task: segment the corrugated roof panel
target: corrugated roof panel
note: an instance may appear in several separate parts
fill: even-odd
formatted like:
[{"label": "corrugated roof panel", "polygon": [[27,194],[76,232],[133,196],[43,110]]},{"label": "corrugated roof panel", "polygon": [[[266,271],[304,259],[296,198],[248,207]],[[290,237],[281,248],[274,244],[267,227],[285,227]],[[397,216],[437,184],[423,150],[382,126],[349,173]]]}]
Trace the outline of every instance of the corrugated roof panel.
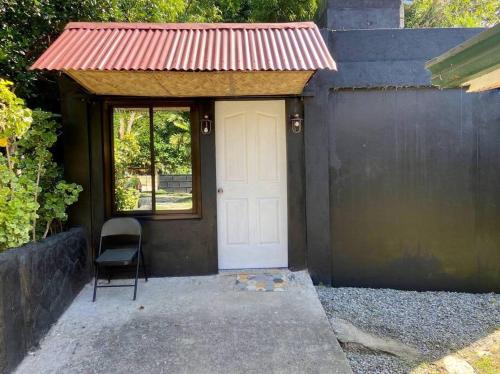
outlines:
[{"label": "corrugated roof panel", "polygon": [[195,24],[113,23],[93,23],[77,22],[68,24],[61,35],[42,55],[30,69],[63,70],[82,70],[181,71],[277,71],[331,69],[337,68],[315,24],[311,22],[266,24]]}]

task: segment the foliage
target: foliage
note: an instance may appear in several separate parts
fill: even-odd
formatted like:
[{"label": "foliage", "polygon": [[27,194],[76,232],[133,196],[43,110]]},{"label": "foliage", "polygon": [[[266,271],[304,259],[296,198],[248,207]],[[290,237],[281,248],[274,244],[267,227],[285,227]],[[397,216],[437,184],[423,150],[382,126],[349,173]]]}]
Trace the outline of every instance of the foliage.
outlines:
[{"label": "foliage", "polygon": [[[116,209],[120,211],[132,210],[137,208],[140,194],[137,184],[129,170],[131,166],[141,167],[149,169],[150,162],[149,151],[149,146],[146,153],[142,152],[137,134],[138,131],[146,134],[149,140],[149,118],[147,114],[131,110],[117,110],[114,115],[114,138],[113,143],[115,190],[115,199]],[[136,161],[142,157],[143,166]]]},{"label": "foliage", "polygon": [[[151,145],[149,117],[148,113],[144,111],[121,109],[115,109],[113,118],[114,122],[114,150],[115,202],[117,210],[131,210],[137,208],[139,197],[140,184],[136,175],[151,175]],[[153,117],[153,147],[155,155],[155,165],[156,173],[165,174],[191,174],[191,138],[190,111],[154,110]]]},{"label": "foliage", "polygon": [[26,70],[34,61],[62,31],[65,25],[71,21],[180,22],[221,22],[272,21],[292,21],[311,20],[317,7],[317,0],[37,0],[3,0],[0,4],[0,75],[15,81],[18,96],[26,98],[30,103],[48,110],[57,110],[57,92],[54,81],[50,74]]},{"label": "foliage", "polygon": [[497,0],[415,0],[410,3],[405,5],[405,26],[409,28],[456,27],[488,27],[500,22],[500,2]]},{"label": "foliage", "polygon": [[55,121],[52,113],[35,110],[33,114],[33,124],[26,134],[17,143],[19,157],[18,168],[21,172],[36,183],[37,189],[34,194],[34,198],[40,205],[38,212],[38,219],[33,220],[32,239],[35,240],[39,237],[46,237],[51,226],[54,221],[63,222],[67,220],[66,207],[74,203],[82,189],[78,184],[62,182],[62,170],[54,161],[50,150],[57,140],[59,123]]},{"label": "foliage", "polygon": [[251,11],[251,16],[253,21],[269,22],[279,22],[294,21],[311,20],[314,18],[318,5],[318,0],[253,0],[251,3],[252,6]]},{"label": "foliage", "polygon": [[46,237],[53,221],[62,222],[66,221],[68,217],[66,211],[67,207],[77,201],[79,193],[82,191],[82,187],[76,184],[63,181],[59,181],[54,188],[43,193],[43,203],[39,210],[39,215],[45,223],[45,230],[42,237]]},{"label": "foliage", "polygon": [[4,156],[0,154],[0,251],[13,247],[19,246],[29,241],[33,221],[36,217],[36,210],[40,207],[38,203],[34,201],[33,196],[36,189],[35,183],[24,175],[18,176],[15,171],[9,167]]},{"label": "foliage", "polygon": [[[190,116],[189,112],[155,110],[153,116],[155,164],[157,172],[168,174],[189,174],[191,170],[191,155]],[[148,115],[138,115],[137,111],[116,110],[114,116],[115,122],[114,126],[115,140],[115,166],[119,171],[114,173],[120,178],[124,177],[124,170],[128,168],[141,169],[145,171],[150,169],[151,156],[150,151],[150,132]]]},{"label": "foliage", "polygon": [[115,187],[115,206],[118,211],[124,211],[133,210],[137,208],[140,195],[140,191],[137,189],[128,185],[126,180],[120,179],[116,180]]},{"label": "foliage", "polygon": [[13,246],[23,244],[29,240],[29,234],[31,223],[36,217],[37,204],[32,197],[37,186],[27,176],[18,174],[15,168],[16,160],[15,150],[16,140],[25,134],[32,121],[30,110],[24,107],[24,101],[13,94],[10,90],[11,82],[0,79],[0,138],[2,142],[1,146],[5,149],[5,154],[0,152],[0,250]]},{"label": "foliage", "polygon": [[12,84],[0,79],[0,102],[2,106],[0,110],[1,126],[0,136],[6,139],[4,146],[6,152],[0,152],[0,202],[0,250],[26,243],[30,237],[34,241],[41,237],[45,237],[54,221],[64,222],[67,218],[65,211],[67,206],[75,202],[81,190],[81,186],[67,183],[61,180],[62,172],[53,161],[50,149],[56,141],[58,125],[52,114],[40,111],[32,112],[24,106],[24,102],[13,94],[8,88]]},{"label": "foliage", "polygon": [[190,174],[192,166],[191,163],[191,130],[189,112],[182,112],[154,111],[154,145],[156,166],[158,171],[164,174]]},{"label": "foliage", "polygon": [[11,82],[4,80],[0,80],[0,138],[6,139],[7,143],[11,142],[23,135],[29,127],[31,123],[31,111],[24,107],[24,101],[16,96],[10,89],[12,85]]}]

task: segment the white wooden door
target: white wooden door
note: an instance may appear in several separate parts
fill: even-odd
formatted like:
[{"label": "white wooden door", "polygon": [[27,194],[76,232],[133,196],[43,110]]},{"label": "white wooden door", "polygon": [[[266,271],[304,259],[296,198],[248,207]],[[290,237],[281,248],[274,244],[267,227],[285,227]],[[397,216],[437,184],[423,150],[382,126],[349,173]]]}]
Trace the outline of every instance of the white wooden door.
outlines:
[{"label": "white wooden door", "polygon": [[217,101],[215,107],[216,156],[218,199],[218,260],[220,269],[288,267],[287,238],[287,194],[285,102],[278,100],[272,101]]}]

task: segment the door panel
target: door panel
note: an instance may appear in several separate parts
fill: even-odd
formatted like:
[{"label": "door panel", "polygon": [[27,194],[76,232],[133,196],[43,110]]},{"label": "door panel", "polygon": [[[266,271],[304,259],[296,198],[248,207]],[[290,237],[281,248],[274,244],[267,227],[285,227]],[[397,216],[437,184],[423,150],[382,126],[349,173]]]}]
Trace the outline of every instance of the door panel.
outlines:
[{"label": "door panel", "polygon": [[279,169],[278,148],[276,145],[278,141],[278,120],[277,116],[271,116],[261,113],[257,113],[257,152],[256,156],[258,160],[258,177],[259,181],[278,181],[278,167]]},{"label": "door panel", "polygon": [[224,140],[225,158],[224,156],[225,178],[228,181],[246,181],[247,177],[247,152],[246,147],[247,143],[246,122],[246,116],[242,113],[229,116],[224,119],[225,123]]},{"label": "door panel", "polygon": [[287,249],[287,197],[286,174],[286,130],[284,101],[216,101],[216,147],[218,202],[218,248],[220,269],[284,267],[288,266]]},{"label": "door panel", "polygon": [[226,228],[227,226],[226,235],[227,233],[226,243],[231,245],[238,244],[249,244],[249,234],[248,203],[248,199],[241,198],[243,199],[227,199],[224,201],[226,214]]},{"label": "door panel", "polygon": [[262,244],[277,244],[280,242],[279,233],[280,226],[279,217],[279,198],[260,198],[258,201],[259,243]]}]

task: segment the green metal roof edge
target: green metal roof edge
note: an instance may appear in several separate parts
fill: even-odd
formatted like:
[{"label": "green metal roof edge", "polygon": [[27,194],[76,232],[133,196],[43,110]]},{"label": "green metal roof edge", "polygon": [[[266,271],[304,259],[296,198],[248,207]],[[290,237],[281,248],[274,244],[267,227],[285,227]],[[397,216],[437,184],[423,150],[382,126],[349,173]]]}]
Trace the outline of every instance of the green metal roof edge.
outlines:
[{"label": "green metal roof edge", "polygon": [[426,68],[430,70],[432,74],[432,84],[444,88],[449,88],[458,87],[469,81],[494,70],[500,68],[500,24],[497,25],[483,32],[453,48],[426,63]]}]

